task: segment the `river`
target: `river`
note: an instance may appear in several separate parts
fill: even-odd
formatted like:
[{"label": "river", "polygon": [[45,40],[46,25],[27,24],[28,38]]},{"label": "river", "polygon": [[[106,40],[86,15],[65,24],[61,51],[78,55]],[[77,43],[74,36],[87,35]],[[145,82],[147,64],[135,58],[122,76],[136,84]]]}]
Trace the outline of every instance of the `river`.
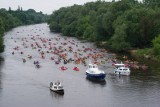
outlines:
[{"label": "river", "polygon": [[[160,74],[153,70],[141,71],[132,71],[130,76],[118,76],[112,74],[113,68],[109,62],[105,64],[100,66],[100,69],[104,70],[107,74],[104,82],[95,82],[87,79],[85,73],[87,67],[81,64],[76,65],[73,63],[67,64],[68,69],[66,71],[62,71],[58,68],[64,64],[57,65],[49,58],[53,55],[49,53],[45,54],[45,58],[41,58],[36,48],[30,48],[30,44],[36,42],[40,43],[40,38],[45,38],[51,42],[57,45],[61,45],[66,48],[69,46],[62,44],[65,40],[70,41],[75,41],[73,42],[79,45],[77,46],[82,48],[83,46],[93,48],[97,51],[102,51],[94,47],[92,43],[83,42],[74,38],[61,36],[60,34],[52,33],[50,32],[47,24],[36,24],[38,25],[33,25],[17,27],[6,33],[4,37],[5,51],[1,55],[5,61],[1,61],[0,66],[0,107],[159,107],[160,103]],[[49,83],[57,80],[61,81],[64,87],[65,91],[64,95],[59,95],[50,91],[49,88]],[[41,68],[36,68],[33,63],[35,60],[40,62]],[[73,71],[73,66],[78,66],[80,69],[80,71]],[[49,45],[45,46],[43,46],[45,53],[47,50]],[[111,53],[107,53],[106,57],[111,56]],[[23,63],[22,58],[26,59],[26,63]],[[76,50],[76,45],[74,45],[72,50]],[[32,55],[32,59],[27,58]],[[12,53],[14,50],[14,54]],[[17,50],[14,49],[17,48]]]}]

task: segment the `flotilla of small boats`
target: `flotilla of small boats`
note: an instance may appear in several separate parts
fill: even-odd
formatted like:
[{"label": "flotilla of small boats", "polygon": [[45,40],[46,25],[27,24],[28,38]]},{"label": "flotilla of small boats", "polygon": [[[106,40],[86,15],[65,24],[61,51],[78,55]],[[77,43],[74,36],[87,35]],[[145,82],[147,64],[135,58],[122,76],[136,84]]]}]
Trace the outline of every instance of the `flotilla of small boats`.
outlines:
[{"label": "flotilla of small boats", "polygon": [[[102,70],[99,69],[98,66],[103,65],[110,62],[115,64],[113,64],[115,68],[113,71],[114,74],[121,75],[125,75],[129,76],[131,72],[130,68],[146,70],[149,67],[145,66],[147,65],[139,66],[133,61],[133,63],[125,57],[123,58],[127,61],[125,63],[129,64],[129,67],[125,64],[121,63],[117,63],[117,62],[114,58],[114,54],[108,54],[106,49],[100,49],[100,50],[85,46],[84,45],[82,46],[76,43],[80,43],[73,39],[69,38],[59,38],[61,37],[46,38],[45,34],[44,37],[39,35],[40,34],[33,33],[34,29],[31,30],[32,34],[28,34],[27,37],[22,37],[23,32],[18,32],[19,37],[13,38],[15,37],[11,37],[15,43],[15,47],[13,47],[13,51],[11,53],[13,56],[20,55],[22,59],[20,60],[25,64],[29,60],[33,62],[33,63],[36,68],[40,68],[43,67],[42,62],[41,64],[41,60],[48,60],[49,59],[59,68],[59,71],[67,71],[72,70],[77,71],[81,71],[81,68],[78,67],[77,64],[81,64],[82,65],[87,66],[86,61],[88,59],[93,59],[93,63],[90,62],[86,71],[85,71],[87,78],[90,78],[96,80],[105,80],[106,76],[106,72]],[[64,93],[64,90],[62,85],[59,81],[54,83],[50,82],[50,90],[59,93]],[[22,51],[26,49],[31,49],[35,52],[37,52],[37,54],[27,53],[27,51]],[[66,65],[70,63],[74,64],[72,68]],[[42,59],[38,61],[34,58]],[[21,42],[19,46],[17,42]],[[63,67],[61,64],[65,65]],[[61,66],[57,66],[58,65],[60,65]]]}]

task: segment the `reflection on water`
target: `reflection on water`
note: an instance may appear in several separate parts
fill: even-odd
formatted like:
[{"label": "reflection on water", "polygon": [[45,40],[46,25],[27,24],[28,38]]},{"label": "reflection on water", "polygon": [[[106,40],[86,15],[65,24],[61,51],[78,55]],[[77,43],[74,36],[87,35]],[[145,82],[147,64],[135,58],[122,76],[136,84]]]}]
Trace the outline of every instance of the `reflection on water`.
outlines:
[{"label": "reflection on water", "polygon": [[123,85],[124,84],[125,85],[130,83],[130,76],[116,75],[110,75],[110,79],[114,82],[112,83],[115,83]]},{"label": "reflection on water", "polygon": [[58,99],[63,99],[64,94],[59,94],[52,91],[50,91],[50,94],[53,99],[55,98]]},{"label": "reflection on water", "polygon": [[2,89],[2,84],[3,74],[1,69],[2,69],[4,62],[4,60],[1,56],[0,59],[0,93]]},{"label": "reflection on water", "polygon": [[101,80],[97,81],[97,80],[86,77],[86,80],[91,83],[93,84],[97,84],[98,86],[98,84],[102,86],[105,86],[106,84],[106,80],[104,79],[105,80]]}]

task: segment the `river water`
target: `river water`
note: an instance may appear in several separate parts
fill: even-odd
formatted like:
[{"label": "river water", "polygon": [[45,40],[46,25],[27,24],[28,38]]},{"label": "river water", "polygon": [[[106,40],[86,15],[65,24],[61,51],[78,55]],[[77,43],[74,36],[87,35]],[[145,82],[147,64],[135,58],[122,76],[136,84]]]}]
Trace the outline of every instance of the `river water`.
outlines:
[{"label": "river water", "polygon": [[[68,68],[66,71],[61,71],[59,67],[63,65],[62,63],[56,65],[53,60],[50,60],[51,55],[50,53],[46,54],[44,59],[39,56],[37,49],[31,48],[29,45],[37,41],[40,45],[40,38],[51,39],[50,43],[51,42],[57,45],[61,45],[65,40],[70,41],[74,41],[78,46],[82,48],[83,46],[93,48],[95,48],[92,43],[88,43],[80,41],[75,38],[64,37],[59,34],[51,33],[48,28],[47,24],[39,24],[37,25],[23,26],[13,29],[5,34],[4,41],[5,46],[5,50],[1,56],[5,59],[0,64],[0,107],[159,107],[160,103],[160,75],[157,71],[150,69],[147,71],[132,71],[131,76],[118,76],[112,74],[113,68],[109,62],[106,63],[100,66],[100,69],[104,70],[107,74],[104,82],[97,82],[86,79],[85,71],[87,67],[81,64],[75,65],[79,67],[80,71],[73,71],[74,63],[66,64]],[[65,91],[64,95],[59,95],[50,91],[49,88],[49,83],[57,81],[57,80],[61,81],[64,87]],[[34,66],[33,62],[39,60],[41,67],[39,69]],[[43,46],[45,53],[47,50],[49,45]],[[106,57],[111,56],[113,54],[107,53]],[[22,58],[26,59],[26,63],[23,63]],[[32,59],[26,58],[32,55]],[[62,45],[62,47],[69,47],[66,45]],[[73,50],[78,47],[74,45]],[[13,49],[18,46],[17,50]],[[95,49],[96,51],[100,51],[99,49]],[[21,51],[24,54],[20,54]],[[14,52],[14,55],[11,53]]]}]

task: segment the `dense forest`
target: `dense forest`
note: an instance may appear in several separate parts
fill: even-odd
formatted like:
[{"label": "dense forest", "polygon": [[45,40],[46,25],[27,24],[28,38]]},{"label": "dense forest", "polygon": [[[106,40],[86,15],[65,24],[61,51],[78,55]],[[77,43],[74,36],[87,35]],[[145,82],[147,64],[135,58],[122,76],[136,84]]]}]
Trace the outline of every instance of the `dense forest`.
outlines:
[{"label": "dense forest", "polygon": [[44,22],[46,22],[48,16],[43,14],[42,12],[36,12],[35,10],[31,9],[29,9],[25,11],[20,7],[19,6],[17,10],[12,10],[10,7],[8,10],[4,9],[5,8],[0,9],[0,52],[3,52],[4,47],[3,44],[3,38],[4,32],[5,32],[13,28],[21,25],[36,24]]},{"label": "dense forest", "polygon": [[76,37],[96,42],[98,45],[102,44],[110,50],[119,52],[126,51],[133,49],[137,49],[152,48],[152,53],[160,55],[160,35],[160,21],[160,1],[158,0],[144,0],[140,2],[141,1],[133,0],[125,0],[117,1],[113,0],[112,2],[101,1],[99,0],[96,2],[90,2],[83,5],[75,5],[68,7],[64,7],[57,10],[52,13],[48,21],[51,31],[56,32],[61,32],[63,35]]}]

